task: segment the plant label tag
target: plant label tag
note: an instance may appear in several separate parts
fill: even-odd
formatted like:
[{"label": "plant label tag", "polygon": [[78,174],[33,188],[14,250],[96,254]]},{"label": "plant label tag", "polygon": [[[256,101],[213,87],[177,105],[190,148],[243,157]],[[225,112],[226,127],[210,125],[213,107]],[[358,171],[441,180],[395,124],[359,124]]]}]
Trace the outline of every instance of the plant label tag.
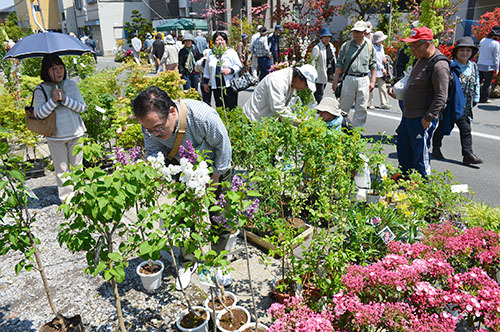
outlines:
[{"label": "plant label tag", "polygon": [[387,226],[383,228],[378,234],[386,244],[387,244],[396,238],[395,237],[395,236],[391,229]]},{"label": "plant label tag", "polygon": [[100,113],[104,114],[106,113],[106,109],[103,108],[99,106],[95,106],[96,111],[100,112]]},{"label": "plant label tag", "polygon": [[25,188],[25,189],[27,196],[33,199],[38,200],[40,199],[38,197],[30,188],[26,187]]},{"label": "plant label tag", "polygon": [[469,191],[468,184],[460,184],[456,185],[452,185],[451,187],[451,191],[455,193],[468,193]]},{"label": "plant label tag", "polygon": [[387,169],[385,165],[386,164],[380,164],[379,167],[379,172],[381,177],[383,178],[387,177],[388,174]]},{"label": "plant label tag", "polygon": [[75,58],[73,58],[73,62],[76,66],[77,62],[77,59]]}]

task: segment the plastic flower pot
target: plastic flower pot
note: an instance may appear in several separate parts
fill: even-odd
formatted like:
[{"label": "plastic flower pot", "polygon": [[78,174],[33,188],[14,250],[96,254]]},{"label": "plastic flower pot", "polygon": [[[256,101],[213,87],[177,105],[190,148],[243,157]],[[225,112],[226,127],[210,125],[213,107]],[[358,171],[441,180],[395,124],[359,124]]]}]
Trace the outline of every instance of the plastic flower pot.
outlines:
[{"label": "plastic flower pot", "polygon": [[[242,326],[239,330],[241,332],[255,332],[255,322],[251,322]],[[263,332],[267,331],[268,327],[265,325],[261,323],[258,323],[257,331],[259,332]]]},{"label": "plastic flower pot", "polygon": [[[226,302],[226,307],[230,308],[234,307],[237,303],[237,297],[234,293],[226,291],[225,292],[225,297],[226,299],[230,298],[234,301],[232,303],[228,305]],[[211,315],[213,314],[212,303],[212,298],[209,296],[204,302],[204,307],[209,311]],[[216,317],[222,310],[224,310],[223,306],[219,303],[218,298],[219,297],[215,297],[216,303],[215,309],[215,313]]]},{"label": "plastic flower pot", "polygon": [[246,324],[250,322],[250,314],[246,308],[239,306],[234,306],[228,310],[231,310],[234,316],[234,320],[230,322],[230,315],[226,309],[222,310],[217,316],[216,323],[217,328],[222,332],[227,332],[240,331],[241,327]]},{"label": "plastic flower pot", "polygon": [[366,195],[366,203],[370,204],[374,204],[378,203],[380,199],[380,195],[378,194],[373,194],[369,192],[367,192]]},{"label": "plastic flower pot", "polygon": [[225,250],[229,252],[232,252],[234,249],[236,243],[236,239],[240,232],[240,230],[238,230],[234,233],[231,233],[225,246]]},{"label": "plastic flower pot", "polygon": [[[208,332],[208,324],[210,317],[208,310],[206,308],[199,306],[193,306],[191,310],[196,310],[200,314],[204,316],[200,317],[194,317],[193,313],[189,313],[188,310],[183,311],[179,316],[176,322],[176,326],[180,331],[185,332]],[[192,319],[195,318],[195,320]]]},{"label": "plastic flower pot", "polygon": [[136,269],[136,273],[139,275],[143,286],[145,290],[149,292],[153,291],[157,289],[161,286],[162,277],[162,273],[164,269],[164,265],[161,261],[157,260],[158,261],[153,261],[153,265],[158,265],[161,267],[160,270],[155,273],[151,274],[140,272],[141,268],[148,264],[148,261],[145,261],[139,264]]}]

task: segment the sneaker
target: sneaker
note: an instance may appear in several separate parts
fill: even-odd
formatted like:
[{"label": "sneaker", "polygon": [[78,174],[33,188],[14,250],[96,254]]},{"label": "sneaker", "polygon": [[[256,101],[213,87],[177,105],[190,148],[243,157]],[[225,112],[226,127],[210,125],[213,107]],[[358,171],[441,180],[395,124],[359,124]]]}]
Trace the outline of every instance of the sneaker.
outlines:
[{"label": "sneaker", "polygon": [[444,156],[440,150],[440,148],[433,148],[432,153],[431,151],[431,156],[435,159],[439,160],[443,160],[444,158]]},{"label": "sneaker", "polygon": [[222,286],[227,287],[232,284],[232,277],[231,279],[230,273],[225,270],[217,269],[216,271],[216,275],[219,282]]},{"label": "sneaker", "polygon": [[[194,264],[188,268],[184,267],[180,267],[178,271],[179,275],[178,279],[177,277],[175,278],[176,282],[176,290],[178,290],[185,289],[190,283],[192,274],[196,271],[197,265],[198,264]],[[179,281],[180,278],[180,283]]]},{"label": "sneaker", "polygon": [[371,105],[367,107],[369,108],[368,109],[372,110],[376,108],[372,105]]},{"label": "sneaker", "polygon": [[475,155],[474,154],[470,154],[463,157],[463,164],[466,165],[477,164],[481,164],[483,161]]},{"label": "sneaker", "polygon": [[386,110],[391,109],[391,106],[393,105],[384,105],[380,106],[380,109],[385,109]]}]

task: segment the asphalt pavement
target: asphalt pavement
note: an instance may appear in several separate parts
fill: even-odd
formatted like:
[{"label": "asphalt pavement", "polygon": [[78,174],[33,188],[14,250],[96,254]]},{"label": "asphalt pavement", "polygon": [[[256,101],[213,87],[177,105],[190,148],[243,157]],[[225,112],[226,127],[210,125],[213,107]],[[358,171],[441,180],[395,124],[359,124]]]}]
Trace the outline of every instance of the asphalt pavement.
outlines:
[{"label": "asphalt pavement", "polygon": [[[449,169],[455,176],[455,180],[461,184],[468,184],[470,191],[475,192],[474,199],[496,206],[500,206],[500,99],[491,99],[491,103],[479,104],[473,111],[474,118],[472,124],[473,146],[474,153],[483,160],[483,164],[475,166],[462,166],[462,160],[459,134],[456,128],[450,136],[444,136],[442,150],[445,160],[431,160],[432,169],[442,172]],[[401,119],[401,112],[396,101],[390,97],[391,109],[387,110],[378,109],[369,110],[367,122],[365,126],[366,137],[380,140],[381,134],[393,136],[393,140],[384,146],[388,161],[396,165],[398,164],[395,146],[396,135],[395,131]],[[112,57],[98,57],[98,69],[117,66]],[[254,90],[249,89],[239,93],[239,105],[243,106]],[[333,92],[329,83],[325,91],[325,96],[333,98]],[[375,90],[374,101],[375,105],[379,105],[378,90]],[[351,110],[351,118],[353,110]]]}]

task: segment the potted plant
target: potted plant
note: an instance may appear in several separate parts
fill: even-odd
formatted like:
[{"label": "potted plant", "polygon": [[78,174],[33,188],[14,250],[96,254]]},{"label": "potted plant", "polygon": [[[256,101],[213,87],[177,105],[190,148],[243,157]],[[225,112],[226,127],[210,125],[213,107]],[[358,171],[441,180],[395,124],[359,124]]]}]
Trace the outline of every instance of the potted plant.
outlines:
[{"label": "potted plant", "polygon": [[25,178],[22,172],[22,167],[27,165],[23,161],[15,157],[9,157],[7,153],[8,147],[5,142],[0,142],[0,169],[2,176],[0,179],[0,199],[2,203],[0,206],[0,255],[5,255],[11,251],[19,251],[23,256],[15,266],[16,275],[20,273],[23,269],[30,272],[34,267],[39,271],[47,299],[50,307],[55,317],[51,322],[45,324],[41,329],[47,332],[56,331],[57,325],[69,331],[83,331],[83,326],[79,315],[71,318],[67,318],[60,314],[56,307],[42,261],[39,248],[40,240],[33,234],[33,224],[36,219],[36,214],[32,214],[28,209],[28,204],[30,200],[37,199],[33,192],[26,186]]},{"label": "potted plant", "polygon": [[217,316],[216,321],[216,325],[219,330],[223,332],[238,331],[242,328],[241,327],[250,322],[250,314],[247,309],[241,306],[234,306],[231,308],[222,310]]},{"label": "potted plant", "polygon": [[[141,202],[142,206],[150,206],[155,204],[160,185],[156,180],[158,173],[144,162],[140,162],[123,165],[119,163],[110,174],[98,167],[84,168],[80,166],[73,170],[65,184],[74,186],[74,196],[60,207],[67,220],[60,225],[58,239],[60,245],[65,244],[71,252],[85,251],[88,266],[84,271],[95,276],[102,275],[105,281],[109,282],[113,290],[120,332],[126,331],[117,284],[123,282],[129,258],[134,254],[142,241],[140,237],[133,236],[134,232],[129,223],[123,220],[123,216],[126,212],[134,207],[137,202]],[[100,157],[101,148],[94,149],[92,145],[83,151],[86,158]],[[119,242],[116,236],[118,232],[124,240]]]},{"label": "potted plant", "polygon": [[[209,269],[214,266],[228,264],[223,258],[224,252],[218,254],[213,250],[203,253],[202,246],[208,242],[215,242],[217,235],[212,232],[207,209],[214,203],[214,189],[211,185],[210,170],[203,156],[196,152],[188,140],[187,149],[181,146],[179,152],[181,156],[180,165],[165,166],[163,154],[159,153],[155,156],[148,157],[147,160],[160,176],[158,181],[163,183],[165,191],[169,193],[169,198],[175,198],[175,204],[165,203],[156,208],[149,209],[149,218],[153,221],[163,220],[163,227],[157,232],[162,232],[161,239],[167,239],[162,249],[169,251],[177,277],[180,281],[175,255],[173,250],[174,246],[183,247],[188,255],[192,253],[197,261],[203,262],[203,267]],[[181,289],[187,309],[179,315],[176,325],[185,329],[198,328],[204,330],[210,317],[205,309],[198,309],[191,304],[183,289]],[[220,304],[224,305],[224,301],[220,299]],[[174,177],[180,178],[177,182]]]}]

